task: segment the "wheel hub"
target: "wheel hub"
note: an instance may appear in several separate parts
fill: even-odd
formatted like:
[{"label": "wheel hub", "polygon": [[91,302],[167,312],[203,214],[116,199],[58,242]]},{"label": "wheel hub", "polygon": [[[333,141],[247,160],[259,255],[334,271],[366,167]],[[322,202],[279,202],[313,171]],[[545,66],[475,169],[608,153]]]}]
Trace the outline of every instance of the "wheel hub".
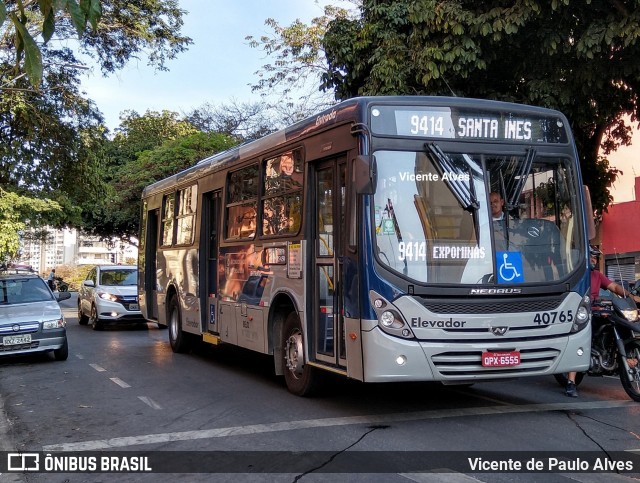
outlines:
[{"label": "wheel hub", "polygon": [[298,331],[290,335],[286,342],[285,351],[285,360],[286,366],[293,375],[297,377],[301,375],[303,371],[303,352],[302,335]]}]

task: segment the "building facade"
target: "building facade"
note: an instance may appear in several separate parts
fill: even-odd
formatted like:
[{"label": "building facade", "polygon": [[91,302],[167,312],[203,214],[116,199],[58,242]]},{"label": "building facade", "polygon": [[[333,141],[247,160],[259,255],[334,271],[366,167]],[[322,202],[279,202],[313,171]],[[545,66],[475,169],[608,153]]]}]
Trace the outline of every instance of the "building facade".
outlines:
[{"label": "building facade", "polygon": [[137,263],[137,247],[123,243],[119,240],[103,241],[96,237],[85,236],[77,233],[78,231],[65,229],[61,230],[49,229],[49,234],[45,240],[36,239],[31,233],[25,234],[21,239],[20,264],[30,265],[34,270],[41,274],[48,274],[51,269],[63,265],[74,266],[83,265],[118,264]]},{"label": "building facade", "polygon": [[640,279],[640,177],[636,177],[634,187],[634,200],[611,205],[603,216],[599,229],[600,233],[600,248],[604,256],[604,273],[612,280],[633,282]]}]

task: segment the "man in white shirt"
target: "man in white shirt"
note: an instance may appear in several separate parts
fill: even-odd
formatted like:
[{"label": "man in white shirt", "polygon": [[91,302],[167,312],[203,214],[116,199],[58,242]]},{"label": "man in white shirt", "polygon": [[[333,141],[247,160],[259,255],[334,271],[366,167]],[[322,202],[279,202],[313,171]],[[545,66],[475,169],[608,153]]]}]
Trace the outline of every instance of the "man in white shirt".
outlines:
[{"label": "man in white shirt", "polygon": [[499,193],[495,192],[490,192],[490,203],[493,221],[500,221],[504,219],[504,200]]}]

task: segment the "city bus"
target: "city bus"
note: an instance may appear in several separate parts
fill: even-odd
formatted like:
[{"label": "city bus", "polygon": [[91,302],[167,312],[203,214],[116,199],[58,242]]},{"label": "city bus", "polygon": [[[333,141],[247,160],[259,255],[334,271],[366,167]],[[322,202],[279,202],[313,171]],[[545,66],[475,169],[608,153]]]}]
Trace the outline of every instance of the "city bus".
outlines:
[{"label": "city bus", "polygon": [[[188,169],[148,186],[143,190],[139,260],[139,303],[144,316],[167,330],[173,352],[188,352],[195,342],[238,346],[272,357],[276,375],[282,375],[289,391],[299,396],[312,395],[328,372],[364,382],[438,381],[449,385],[587,370],[590,357],[590,328],[588,254],[590,203],[585,197],[576,149],[566,116],[554,110],[489,100],[418,96],[387,96],[351,98],[292,126],[205,159]],[[491,198],[498,197],[499,216],[492,215]]]}]

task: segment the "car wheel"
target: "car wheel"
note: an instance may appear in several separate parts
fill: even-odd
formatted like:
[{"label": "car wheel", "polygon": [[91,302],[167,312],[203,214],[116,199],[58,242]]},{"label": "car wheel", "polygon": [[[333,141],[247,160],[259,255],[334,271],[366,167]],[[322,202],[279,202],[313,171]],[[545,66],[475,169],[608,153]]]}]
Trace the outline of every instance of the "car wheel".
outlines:
[{"label": "car wheel", "polygon": [[81,302],[82,301],[78,300],[78,321],[80,325],[87,325],[88,321],[89,321],[88,317],[84,314],[81,308]]},{"label": "car wheel", "polygon": [[92,305],[91,310],[91,315],[90,317],[91,323],[93,330],[101,330],[102,328],[102,323],[99,319],[95,305]]},{"label": "car wheel", "polygon": [[65,339],[64,343],[62,347],[53,351],[54,353],[54,357],[56,361],[62,361],[67,360],[69,352],[68,347],[68,342],[66,338]]}]

